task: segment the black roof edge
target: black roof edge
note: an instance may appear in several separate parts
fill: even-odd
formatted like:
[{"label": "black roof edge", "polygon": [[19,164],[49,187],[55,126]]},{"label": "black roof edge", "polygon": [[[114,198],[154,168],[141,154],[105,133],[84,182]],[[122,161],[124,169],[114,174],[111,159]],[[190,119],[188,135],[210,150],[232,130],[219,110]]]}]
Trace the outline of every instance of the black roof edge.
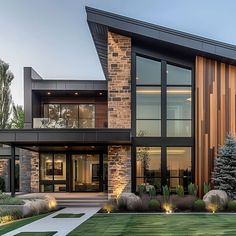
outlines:
[{"label": "black roof edge", "polygon": [[107,50],[104,46],[103,49],[99,48],[98,41],[100,45],[102,43],[99,41],[101,37],[96,30],[99,27],[106,27],[106,29],[111,31],[116,30],[124,33],[129,36],[134,37],[139,36],[143,38],[149,38],[172,45],[191,49],[190,51],[194,52],[195,55],[199,55],[206,56],[232,64],[236,64],[236,46],[231,44],[225,43],[211,39],[176,30],[154,24],[131,18],[117,14],[101,10],[86,6],[87,19],[92,36],[100,59],[106,78],[108,78],[107,73],[106,62],[107,58],[106,57]]},{"label": "black roof edge", "polygon": [[[158,25],[151,23],[146,22],[132,18],[114,13],[109,12],[86,6],[85,8],[86,8],[87,13],[92,13],[103,16],[111,18],[121,21],[128,22],[134,24],[143,26],[147,28],[150,28],[161,31],[166,32],[177,35],[183,36],[187,38],[193,39],[204,42],[223,47],[234,50],[236,51],[236,45],[230,44],[200,36],[181,31]],[[88,17],[88,21],[92,20]]]}]

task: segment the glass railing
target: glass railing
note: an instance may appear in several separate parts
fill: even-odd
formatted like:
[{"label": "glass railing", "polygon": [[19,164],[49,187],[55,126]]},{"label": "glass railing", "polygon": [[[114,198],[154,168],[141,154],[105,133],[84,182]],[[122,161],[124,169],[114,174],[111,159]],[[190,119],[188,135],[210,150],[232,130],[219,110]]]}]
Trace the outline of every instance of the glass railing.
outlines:
[{"label": "glass railing", "polygon": [[33,128],[56,128],[98,128],[106,128],[107,126],[107,122],[105,121],[96,120],[96,123],[100,124],[99,127],[95,127],[95,119],[87,119],[75,120],[71,120],[60,118],[56,120],[55,119],[45,118],[33,118]]}]

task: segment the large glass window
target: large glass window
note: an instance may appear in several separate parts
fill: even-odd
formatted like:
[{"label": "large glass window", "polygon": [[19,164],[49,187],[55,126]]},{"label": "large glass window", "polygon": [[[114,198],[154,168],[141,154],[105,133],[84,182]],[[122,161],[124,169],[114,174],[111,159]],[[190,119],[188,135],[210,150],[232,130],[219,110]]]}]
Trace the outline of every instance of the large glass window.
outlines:
[{"label": "large glass window", "polygon": [[192,95],[191,88],[189,87],[168,87],[167,90],[167,136],[170,137],[191,137],[191,127],[192,121],[191,123],[192,114],[191,116],[192,111],[191,107],[192,105],[191,101],[192,99]]},{"label": "large glass window", "polygon": [[136,84],[143,85],[160,85],[161,83],[161,63],[158,61],[153,60],[138,56],[137,55],[136,66],[136,72],[137,70],[136,79]]},{"label": "large glass window", "polygon": [[165,61],[162,62],[138,56],[136,58],[136,137],[192,137],[192,82],[191,69],[187,69],[182,67],[169,64]]},{"label": "large glass window", "polygon": [[191,180],[192,175],[191,170],[192,165],[191,164],[191,147],[168,147],[167,150],[167,168],[168,172],[169,184],[171,190],[174,191],[178,185],[180,185],[184,186],[184,189],[187,190],[187,187]]},{"label": "large glass window", "polygon": [[64,104],[62,105],[61,106],[61,117],[66,123],[66,127],[69,128],[78,128],[78,105],[74,105]]},{"label": "large glass window", "polygon": [[141,57],[138,56],[136,62],[136,86],[137,84],[136,93],[136,136],[161,136],[161,86],[160,88],[161,80],[161,62]]},{"label": "large glass window", "polygon": [[93,104],[44,104],[44,118],[41,118],[38,122],[37,127],[44,128],[95,128],[95,105]]},{"label": "large glass window", "polygon": [[40,158],[41,164],[40,166],[41,180],[53,180],[53,155],[51,154],[41,154]]},{"label": "large glass window", "polygon": [[41,190],[42,192],[65,191],[66,187],[66,154],[61,154],[57,153],[53,154],[51,153],[41,153],[40,156],[40,174]]},{"label": "large glass window", "polygon": [[144,185],[148,188],[149,187],[155,187],[157,191],[161,191],[161,148],[157,147],[137,147],[136,152],[136,186],[138,190],[139,185]]},{"label": "large glass window", "polygon": [[79,127],[82,128],[94,128],[95,126],[95,106],[91,104],[80,104],[79,107]]},{"label": "large glass window", "polygon": [[[148,59],[137,55],[136,60],[136,111],[135,115],[136,121],[136,135],[138,143],[144,143],[145,147],[136,147],[136,190],[142,184],[155,187],[157,191],[161,191],[161,185],[169,184],[171,191],[175,191],[177,185],[183,185],[185,190],[187,190],[187,186],[192,180],[192,165],[193,127],[193,119],[192,115],[193,107],[193,103],[192,70],[183,66],[172,65],[165,60],[158,60]],[[178,144],[176,147],[172,147],[173,143]]]}]

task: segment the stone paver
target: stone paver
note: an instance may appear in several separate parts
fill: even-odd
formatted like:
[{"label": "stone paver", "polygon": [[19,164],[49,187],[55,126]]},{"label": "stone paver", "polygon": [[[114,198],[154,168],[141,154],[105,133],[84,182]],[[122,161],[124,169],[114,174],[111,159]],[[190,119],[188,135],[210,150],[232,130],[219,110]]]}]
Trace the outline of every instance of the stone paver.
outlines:
[{"label": "stone paver", "polygon": [[[43,232],[52,231],[56,231],[58,232],[54,235],[57,236],[65,236],[75,228],[81,224],[95,214],[101,208],[97,207],[75,207],[71,208],[65,208],[56,212],[53,213],[48,216],[31,223],[27,225],[21,227],[6,234],[3,235],[6,236],[13,236],[21,232]],[[70,213],[75,214],[84,213],[86,214],[79,218],[52,218],[57,215],[62,213]]]}]

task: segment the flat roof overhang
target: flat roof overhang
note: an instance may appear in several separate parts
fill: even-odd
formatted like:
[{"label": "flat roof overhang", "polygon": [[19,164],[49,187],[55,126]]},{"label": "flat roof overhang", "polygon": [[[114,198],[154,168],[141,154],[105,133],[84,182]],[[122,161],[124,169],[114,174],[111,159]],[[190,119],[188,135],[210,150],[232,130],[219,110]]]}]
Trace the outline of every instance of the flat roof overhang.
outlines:
[{"label": "flat roof overhang", "polygon": [[8,129],[0,130],[0,143],[18,147],[32,146],[45,145],[45,146],[52,145],[60,146],[71,145],[89,145],[93,144],[96,145],[127,144],[131,144],[131,129],[124,129],[96,128],[94,129]]}]

